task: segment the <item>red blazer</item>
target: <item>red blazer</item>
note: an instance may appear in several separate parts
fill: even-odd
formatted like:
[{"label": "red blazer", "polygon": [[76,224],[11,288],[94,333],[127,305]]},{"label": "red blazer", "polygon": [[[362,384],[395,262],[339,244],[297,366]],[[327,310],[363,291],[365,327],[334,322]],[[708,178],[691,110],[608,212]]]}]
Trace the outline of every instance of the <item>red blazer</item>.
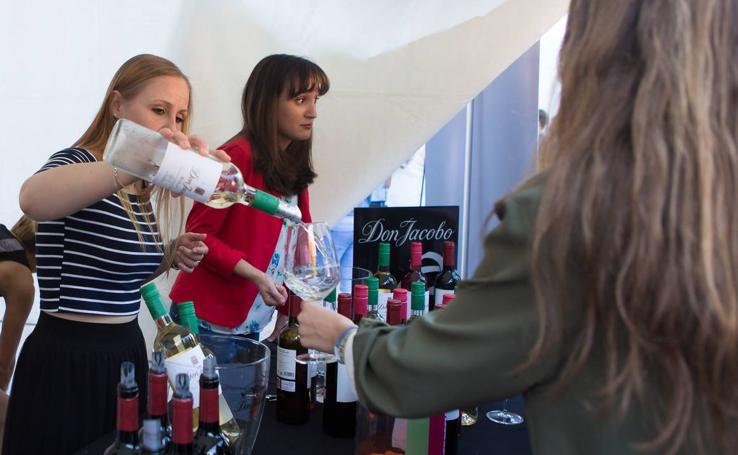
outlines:
[{"label": "red blazer", "polygon": [[[222,326],[235,327],[245,319],[259,290],[253,282],[232,273],[235,266],[241,258],[260,270],[266,271],[277,243],[283,220],[239,203],[224,209],[217,209],[195,202],[186,222],[186,231],[208,234],[205,240],[209,250],[198,267],[190,274],[180,272],[169,295],[174,303],[193,300],[198,318]],[[241,171],[246,183],[260,190],[266,190],[263,176],[254,170],[251,146],[247,139],[240,137],[220,147],[231,156],[232,161]],[[307,187],[298,196],[298,203],[304,222],[311,222]],[[286,304],[279,311],[286,314]]]}]

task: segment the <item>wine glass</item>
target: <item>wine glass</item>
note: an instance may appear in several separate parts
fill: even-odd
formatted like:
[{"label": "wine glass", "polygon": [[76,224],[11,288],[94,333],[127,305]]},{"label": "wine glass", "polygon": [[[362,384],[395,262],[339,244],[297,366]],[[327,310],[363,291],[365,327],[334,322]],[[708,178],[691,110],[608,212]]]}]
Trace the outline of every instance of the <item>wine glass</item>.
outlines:
[{"label": "wine glass", "polygon": [[[287,238],[285,244],[284,267],[285,283],[293,293],[306,301],[321,301],[340,283],[340,268],[329,226],[325,223],[304,223],[292,224],[287,227]],[[310,348],[307,353],[296,356],[299,363],[322,362],[331,363],[337,361],[334,353],[324,353]]]},{"label": "wine glass", "polygon": [[518,425],[524,423],[524,418],[518,414],[507,410],[510,399],[508,397],[504,402],[502,410],[492,410],[486,413],[486,417],[490,420],[496,423],[506,425]]}]

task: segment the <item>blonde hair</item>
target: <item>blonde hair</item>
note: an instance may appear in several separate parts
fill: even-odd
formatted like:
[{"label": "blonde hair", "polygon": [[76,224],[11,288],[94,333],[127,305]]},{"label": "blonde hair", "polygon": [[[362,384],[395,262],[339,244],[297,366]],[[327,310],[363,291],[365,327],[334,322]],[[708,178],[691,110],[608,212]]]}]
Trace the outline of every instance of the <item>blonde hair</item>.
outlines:
[{"label": "blonde hair", "polygon": [[35,257],[35,247],[36,241],[35,236],[37,227],[37,223],[29,218],[25,215],[22,215],[12,228],[9,230],[21,244],[28,255]]},{"label": "blonde hair", "polygon": [[[188,131],[192,109],[192,90],[189,80],[175,64],[164,58],[149,54],[141,54],[131,58],[122,65],[115,74],[109,85],[102,103],[92,123],[81,137],[75,142],[73,146],[85,148],[95,155],[98,160],[102,160],[102,153],[116,120],[111,109],[111,103],[114,92],[118,92],[125,99],[130,99],[136,96],[150,80],[162,76],[173,76],[181,78],[186,81],[190,92],[188,113],[182,126],[183,133]],[[156,194],[156,218],[162,226],[158,230],[155,222],[145,212],[153,211],[151,200],[152,190],[150,186],[141,197],[142,206],[141,210],[150,233],[165,244],[165,263],[170,266],[173,262],[176,248],[167,248],[172,238],[183,230],[184,201],[180,199],[177,204],[173,204],[171,193],[167,190],[157,188],[152,191]],[[136,220],[134,211],[127,193],[118,190],[118,196],[136,230],[139,240],[143,243],[143,235]],[[177,229],[171,229],[164,221],[179,219]]]},{"label": "blonde hair", "polygon": [[[606,407],[622,416],[637,402],[652,416],[655,435],[637,448],[661,453],[702,452],[707,446],[734,452],[738,439],[735,427],[738,411],[738,212],[733,206],[738,189],[738,28],[738,6],[731,0],[672,0],[668,2],[629,0],[572,0],[560,66],[562,88],[560,108],[543,145],[541,158],[550,175],[536,223],[533,247],[533,272],[541,321],[538,341],[530,361],[540,360],[549,347],[562,340],[564,315],[575,300],[584,307],[583,329],[574,336],[574,351],[567,360],[559,386],[565,385],[600,347],[605,352],[606,378],[601,391]],[[572,286],[582,292],[573,296]]]}]

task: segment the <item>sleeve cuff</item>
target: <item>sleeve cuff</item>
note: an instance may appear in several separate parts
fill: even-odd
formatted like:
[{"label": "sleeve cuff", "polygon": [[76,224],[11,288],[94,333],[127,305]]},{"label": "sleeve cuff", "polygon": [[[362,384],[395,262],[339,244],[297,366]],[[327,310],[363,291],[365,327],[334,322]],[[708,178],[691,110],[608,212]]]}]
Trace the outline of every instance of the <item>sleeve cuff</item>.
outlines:
[{"label": "sleeve cuff", "polygon": [[356,391],[356,387],[354,370],[353,353],[353,343],[356,332],[356,330],[352,330],[347,337],[345,345],[344,356],[344,364],[347,372],[350,379],[350,383],[354,391]]}]

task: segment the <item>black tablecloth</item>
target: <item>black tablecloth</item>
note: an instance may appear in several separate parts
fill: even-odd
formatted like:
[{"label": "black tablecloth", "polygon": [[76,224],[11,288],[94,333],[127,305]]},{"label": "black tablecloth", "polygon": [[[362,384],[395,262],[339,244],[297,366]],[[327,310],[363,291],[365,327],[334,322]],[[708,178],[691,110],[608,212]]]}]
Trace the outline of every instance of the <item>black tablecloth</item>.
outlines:
[{"label": "black tablecloth", "polygon": [[[319,453],[325,455],[350,455],[354,453],[354,440],[333,438],[322,433],[322,407],[319,403],[312,413],[309,422],[303,425],[289,425],[276,422],[276,402],[267,402],[258,436],[252,455],[288,455],[302,453]],[[500,409],[504,402],[500,401],[479,406],[479,418],[477,424],[469,427],[463,427],[459,444],[459,455],[527,455],[531,453],[526,423],[516,426],[507,426],[496,424],[488,420],[484,414],[490,409]],[[101,455],[114,438],[114,433],[110,433],[76,455]],[[276,375],[276,347],[271,345],[272,356],[269,393],[273,393]],[[509,409],[524,415],[523,404],[521,397],[516,397],[508,403]]]}]

